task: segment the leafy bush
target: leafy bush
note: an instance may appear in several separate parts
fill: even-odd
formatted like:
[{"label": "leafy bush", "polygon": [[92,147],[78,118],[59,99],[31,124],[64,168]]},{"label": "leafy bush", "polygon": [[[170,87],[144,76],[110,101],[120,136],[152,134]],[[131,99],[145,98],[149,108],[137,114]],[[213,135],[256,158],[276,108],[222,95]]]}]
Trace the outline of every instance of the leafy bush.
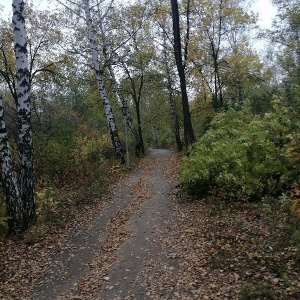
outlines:
[{"label": "leafy bush", "polygon": [[285,137],[289,131],[284,132],[282,128],[286,124],[280,123],[276,113],[265,118],[252,114],[247,107],[240,111],[236,111],[232,109],[226,112],[219,113],[212,122],[211,127],[192,147],[190,156],[184,159],[180,167],[183,189],[190,194],[203,195],[209,192],[221,189],[225,189],[226,193],[229,198],[241,198],[248,199],[261,197],[266,194],[274,195],[279,193],[291,183],[295,177],[295,169],[293,166],[293,162],[286,154],[286,144],[289,141]]}]

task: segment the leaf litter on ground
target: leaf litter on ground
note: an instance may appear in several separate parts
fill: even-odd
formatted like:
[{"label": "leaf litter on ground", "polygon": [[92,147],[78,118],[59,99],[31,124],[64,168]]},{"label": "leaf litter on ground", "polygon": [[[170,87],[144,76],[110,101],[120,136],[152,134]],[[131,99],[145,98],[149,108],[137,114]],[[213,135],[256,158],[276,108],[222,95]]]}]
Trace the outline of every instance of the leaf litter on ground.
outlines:
[{"label": "leaf litter on ground", "polygon": [[[284,227],[288,216],[279,210],[276,217],[276,224],[270,225],[269,215],[259,206],[249,203],[224,203],[214,197],[209,197],[195,201],[184,201],[185,197],[178,199],[178,194],[175,190],[170,217],[163,226],[157,229],[157,240],[163,251],[155,258],[144,263],[143,284],[148,288],[145,296],[152,299],[300,299],[299,256],[300,251],[284,242]],[[69,247],[67,241],[83,223],[112,202],[112,197],[104,197],[96,211],[94,207],[84,212],[77,219],[70,222],[62,229],[47,234],[35,244],[29,246],[17,238],[7,238],[1,245],[1,269],[0,298],[9,299],[27,299],[32,292],[32,288],[41,278],[50,264],[57,263],[52,261],[53,252]],[[132,215],[139,209],[139,205],[149,197],[148,177],[151,172],[151,159],[142,161],[147,166],[139,181],[130,188],[133,200],[130,206],[117,212],[111,219],[108,225],[106,238],[94,259],[88,266],[88,270],[78,284],[66,292],[60,295],[60,299],[93,299],[105,285],[108,271],[115,261],[117,251],[122,243],[131,235],[126,228],[126,224]],[[177,167],[181,156],[173,155],[170,159],[165,175],[168,180],[177,181]]]}]

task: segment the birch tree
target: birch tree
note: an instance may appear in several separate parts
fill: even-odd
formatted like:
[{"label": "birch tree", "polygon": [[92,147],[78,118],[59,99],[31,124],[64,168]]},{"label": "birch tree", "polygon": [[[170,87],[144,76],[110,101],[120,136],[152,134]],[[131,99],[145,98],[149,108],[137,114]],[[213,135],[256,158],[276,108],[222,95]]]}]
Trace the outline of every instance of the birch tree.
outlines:
[{"label": "birch tree", "polygon": [[21,0],[13,0],[13,15],[14,49],[16,61],[16,81],[18,132],[19,164],[20,174],[17,176],[12,160],[5,123],[3,117],[3,105],[1,96],[0,103],[0,151],[3,187],[9,221],[9,231],[14,231],[25,230],[36,221],[36,203],[35,192],[33,148],[31,124],[30,83],[28,67],[27,48],[24,13],[25,2]]},{"label": "birch tree", "polygon": [[122,162],[120,163],[125,163],[124,157],[121,144],[116,126],[114,117],[110,103],[104,84],[104,79],[103,77],[104,71],[101,67],[99,61],[96,44],[95,38],[95,34],[92,20],[90,11],[89,0],[84,0],[83,2],[86,19],[86,23],[88,30],[88,34],[89,42],[91,50],[93,63],[96,74],[96,79],[99,92],[101,96],[102,102],[104,107],[112,141],[117,158]]},{"label": "birch tree", "polygon": [[33,147],[31,123],[30,85],[29,78],[26,35],[25,28],[25,22],[23,14],[25,3],[21,0],[13,0],[13,14],[14,36],[15,45],[14,49],[16,58],[17,88],[18,101],[17,106],[19,145],[20,165],[20,181],[21,199],[24,206],[25,213],[24,226],[28,227],[29,223],[35,222],[36,216],[35,181],[34,183],[34,164]]},{"label": "birch tree", "polygon": [[[130,110],[125,100],[121,91],[120,85],[115,75],[115,70],[114,72],[112,57],[116,56],[116,53],[112,50],[110,54],[108,51],[109,46],[108,44],[102,18],[100,14],[99,12],[99,29],[100,28],[103,47],[103,54],[105,61],[105,65],[106,65],[109,72],[112,83],[117,96],[119,102],[122,106],[124,109],[122,110],[123,116],[124,116],[129,127],[135,138],[137,143],[136,148],[136,155],[139,156],[141,145],[142,147],[139,133],[136,129],[132,121]],[[100,13],[100,8],[98,3],[98,13],[99,11]]]},{"label": "birch tree", "polygon": [[6,127],[4,119],[4,113],[2,97],[0,94],[0,158],[1,168],[2,184],[3,192],[5,200],[8,219],[9,232],[12,232],[18,228],[23,228],[23,209],[20,192],[19,184],[17,174],[14,168],[12,156],[9,143],[8,138]]}]

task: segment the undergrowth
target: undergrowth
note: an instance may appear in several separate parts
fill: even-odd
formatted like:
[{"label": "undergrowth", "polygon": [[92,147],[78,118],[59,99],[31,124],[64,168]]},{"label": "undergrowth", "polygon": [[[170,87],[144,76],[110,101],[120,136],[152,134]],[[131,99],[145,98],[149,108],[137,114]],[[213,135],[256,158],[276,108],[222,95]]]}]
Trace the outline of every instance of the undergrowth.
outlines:
[{"label": "undergrowth", "polygon": [[182,160],[180,167],[180,178],[183,190],[189,194],[203,196],[209,193],[217,193],[224,192],[224,198],[229,200],[238,199],[248,200],[259,199],[267,195],[277,196],[291,187],[292,183],[296,181],[300,173],[298,161],[299,157],[299,135],[295,133],[299,132],[299,121],[289,109],[274,106],[274,112],[267,114],[263,117],[253,114],[247,106],[243,110],[237,111],[233,109],[218,114],[214,119],[209,130],[190,148],[190,155]]}]

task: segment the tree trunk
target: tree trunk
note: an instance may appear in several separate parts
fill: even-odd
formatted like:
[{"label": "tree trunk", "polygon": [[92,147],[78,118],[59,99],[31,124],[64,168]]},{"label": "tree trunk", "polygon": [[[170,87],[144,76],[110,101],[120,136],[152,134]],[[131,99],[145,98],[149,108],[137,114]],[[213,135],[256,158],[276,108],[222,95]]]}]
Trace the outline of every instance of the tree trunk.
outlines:
[{"label": "tree trunk", "polygon": [[[118,98],[122,105],[122,107],[126,107],[127,105],[125,100],[120,90],[119,85],[117,82],[113,69],[111,65],[108,65],[108,68],[112,81],[114,87]],[[127,106],[126,112],[127,113],[123,116],[127,118],[126,119],[128,125],[131,130],[137,141],[137,143],[140,143],[138,131],[137,131],[132,122],[131,115],[128,107]]]},{"label": "tree trunk", "polygon": [[22,230],[23,226],[23,207],[19,187],[17,175],[14,169],[14,167],[10,148],[4,119],[4,113],[3,106],[2,97],[0,94],[0,151],[1,175],[3,191],[5,200],[8,219],[8,225],[10,233],[16,231]]},{"label": "tree trunk", "polygon": [[107,120],[110,131],[111,138],[114,148],[117,159],[119,159],[122,164],[125,164],[125,161],[120,140],[118,134],[113,113],[104,84],[103,70],[100,65],[96,48],[95,38],[91,15],[90,13],[89,0],[84,0],[84,7],[86,18],[86,22],[88,29],[88,34],[94,67],[96,74],[96,80],[99,92],[101,96],[102,102],[104,107]]},{"label": "tree trunk", "polygon": [[174,96],[174,94],[172,90],[172,84],[171,73],[170,68],[168,64],[168,57],[167,52],[166,37],[165,28],[163,28],[164,32],[163,33],[163,55],[164,61],[167,80],[167,85],[171,114],[173,121],[173,130],[178,152],[182,151],[183,149],[182,143],[180,138],[179,125]]},{"label": "tree trunk", "polygon": [[130,72],[126,65],[120,61],[130,81],[132,92],[131,94],[135,105],[137,118],[138,126],[139,143],[136,147],[136,156],[138,157],[144,155],[145,155],[145,151],[143,138],[143,134],[141,124],[140,107],[141,93],[143,89],[144,79],[144,75],[142,74],[140,78],[140,83],[138,91],[137,93],[136,86],[134,79],[131,76]]},{"label": "tree trunk", "polygon": [[142,149],[144,149],[143,143],[141,139],[141,136],[140,131],[136,130],[136,129],[132,121],[130,111],[124,98],[120,90],[119,85],[117,82],[112,66],[109,63],[108,67],[112,81],[113,84],[116,91],[117,96],[121,102],[122,103],[122,107],[126,107],[126,109],[122,110],[123,115],[126,119],[126,121],[137,142],[135,149],[135,155],[140,158]]},{"label": "tree trunk", "polygon": [[103,28],[102,21],[100,21],[100,25],[101,34],[103,45],[103,54],[106,61],[107,62],[107,66],[117,97],[119,101],[122,105],[122,107],[126,107],[128,108],[126,110],[122,111],[123,115],[126,119],[126,121],[135,138],[137,143],[136,148],[140,147],[140,143],[139,134],[135,127],[134,126],[131,116],[130,111],[126,104],[126,102],[122,94],[113,69],[112,64],[108,62],[109,59],[107,51],[107,45],[105,33]]},{"label": "tree trunk", "polygon": [[136,155],[138,156],[145,155],[145,151],[143,139],[143,136],[141,124],[140,106],[139,104],[140,102],[139,100],[135,100],[136,111],[138,126],[138,130],[140,141],[140,147],[137,149],[136,147]]},{"label": "tree trunk", "polygon": [[35,192],[34,169],[34,161],[32,135],[31,124],[31,113],[30,94],[29,73],[28,69],[27,46],[25,27],[25,22],[23,14],[25,3],[21,0],[13,0],[13,14],[14,36],[14,40],[15,44],[14,48],[16,59],[17,96],[18,98],[17,104],[18,124],[18,141],[20,160],[20,188],[21,198],[24,210],[23,223],[25,229],[36,221],[36,203]]},{"label": "tree trunk", "polygon": [[183,116],[184,122],[184,138],[186,147],[191,144],[195,142],[195,138],[192,125],[188,99],[186,87],[186,82],[184,66],[182,61],[181,44],[180,34],[179,17],[178,4],[177,0],[171,0],[172,12],[173,27],[174,41],[174,50],[177,68],[180,80],[182,99]]}]

